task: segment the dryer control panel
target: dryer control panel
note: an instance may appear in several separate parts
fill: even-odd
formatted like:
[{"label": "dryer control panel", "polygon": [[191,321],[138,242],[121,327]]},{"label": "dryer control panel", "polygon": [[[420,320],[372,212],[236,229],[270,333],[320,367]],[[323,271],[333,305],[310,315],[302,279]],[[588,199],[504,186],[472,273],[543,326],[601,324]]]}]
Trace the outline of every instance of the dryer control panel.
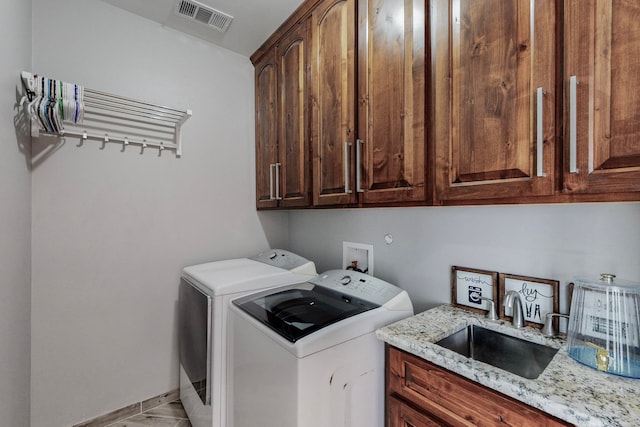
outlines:
[{"label": "dryer control panel", "polygon": [[303,274],[308,274],[312,276],[316,276],[315,264],[311,261],[297,254],[281,249],[271,249],[250,258],[252,260],[256,261],[286,270]]},{"label": "dryer control panel", "polygon": [[403,292],[400,288],[385,281],[366,274],[350,270],[330,270],[321,274],[316,278],[308,282],[321,286],[380,305],[383,305],[398,295]]}]

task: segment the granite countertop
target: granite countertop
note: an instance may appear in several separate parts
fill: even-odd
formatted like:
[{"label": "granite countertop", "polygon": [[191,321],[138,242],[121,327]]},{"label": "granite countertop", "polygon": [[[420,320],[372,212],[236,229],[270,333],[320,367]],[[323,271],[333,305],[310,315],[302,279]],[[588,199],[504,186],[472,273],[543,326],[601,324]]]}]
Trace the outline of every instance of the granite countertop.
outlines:
[{"label": "granite countertop", "polygon": [[[447,305],[443,305],[395,323],[376,331],[378,339],[476,382],[578,426],[640,426],[640,379],[629,379],[598,371],[582,365],[568,356],[564,338],[545,338],[538,329],[527,327],[517,330],[504,320],[490,321],[483,316]],[[472,360],[433,343],[470,325],[474,324],[512,336],[524,339],[559,349],[548,366],[537,379],[529,380],[479,361]]]}]

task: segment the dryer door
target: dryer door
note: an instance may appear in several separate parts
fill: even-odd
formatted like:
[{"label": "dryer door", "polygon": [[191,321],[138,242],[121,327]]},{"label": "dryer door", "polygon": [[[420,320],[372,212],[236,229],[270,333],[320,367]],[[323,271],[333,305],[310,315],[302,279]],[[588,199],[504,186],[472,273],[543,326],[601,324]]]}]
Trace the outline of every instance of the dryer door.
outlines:
[{"label": "dryer door", "polygon": [[180,283],[179,292],[179,356],[180,362],[204,405],[211,405],[211,358],[212,298],[192,283],[182,278]]}]

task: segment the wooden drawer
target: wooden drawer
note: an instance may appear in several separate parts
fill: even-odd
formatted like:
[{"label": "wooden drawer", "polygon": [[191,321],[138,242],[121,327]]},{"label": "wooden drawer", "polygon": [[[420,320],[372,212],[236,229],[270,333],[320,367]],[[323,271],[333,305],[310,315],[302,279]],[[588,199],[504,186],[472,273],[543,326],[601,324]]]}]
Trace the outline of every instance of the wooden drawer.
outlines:
[{"label": "wooden drawer", "polygon": [[422,359],[387,345],[387,399],[394,397],[405,401],[433,418],[441,420],[440,425],[461,426],[546,426],[566,426],[570,425],[550,415],[488,388],[459,376]]},{"label": "wooden drawer", "polygon": [[443,424],[437,420],[419,411],[408,405],[403,401],[389,396],[387,401],[388,417],[388,427],[441,427]]}]

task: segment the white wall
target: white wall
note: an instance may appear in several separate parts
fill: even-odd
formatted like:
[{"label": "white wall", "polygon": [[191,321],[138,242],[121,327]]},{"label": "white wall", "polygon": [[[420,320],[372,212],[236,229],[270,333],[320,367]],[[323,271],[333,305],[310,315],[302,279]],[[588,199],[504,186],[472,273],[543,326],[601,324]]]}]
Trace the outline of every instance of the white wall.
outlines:
[{"label": "white wall", "polygon": [[3,95],[0,105],[0,145],[2,149],[0,156],[0,424],[10,426],[29,426],[30,284],[30,203],[29,145],[23,131],[25,122],[16,106],[19,101],[19,74],[21,70],[31,68],[31,2],[22,0],[8,0],[2,2],[2,12],[0,16],[0,50],[2,57],[0,64],[0,91]]},{"label": "white wall", "polygon": [[[368,243],[374,245],[374,272],[376,276],[396,284],[409,292],[417,312],[450,301],[450,266],[455,265],[557,280],[561,282],[561,311],[567,312],[566,284],[576,276],[598,276],[609,271],[619,277],[640,282],[640,203],[594,204],[411,208],[323,211],[299,211],[290,213],[290,231],[291,250],[304,253],[316,262],[318,271],[342,267],[342,241]],[[393,234],[393,243],[387,246],[383,238],[386,233]]]},{"label": "white wall", "polygon": [[[97,0],[33,0],[33,72],[164,105],[193,109],[193,117],[183,126],[183,157],[178,159],[169,151],[160,156],[150,150],[142,156],[134,147],[122,153],[118,144],[101,150],[98,142],[88,142],[78,148],[72,139],[37,164],[33,169],[32,392],[32,427],[69,425],[178,387],[176,309],[179,274],[182,266],[213,260],[253,254],[270,246],[287,246],[287,214],[256,214],[254,196],[254,135],[253,68],[248,59],[161,26]],[[35,148],[39,153],[46,145],[41,141]]]}]

